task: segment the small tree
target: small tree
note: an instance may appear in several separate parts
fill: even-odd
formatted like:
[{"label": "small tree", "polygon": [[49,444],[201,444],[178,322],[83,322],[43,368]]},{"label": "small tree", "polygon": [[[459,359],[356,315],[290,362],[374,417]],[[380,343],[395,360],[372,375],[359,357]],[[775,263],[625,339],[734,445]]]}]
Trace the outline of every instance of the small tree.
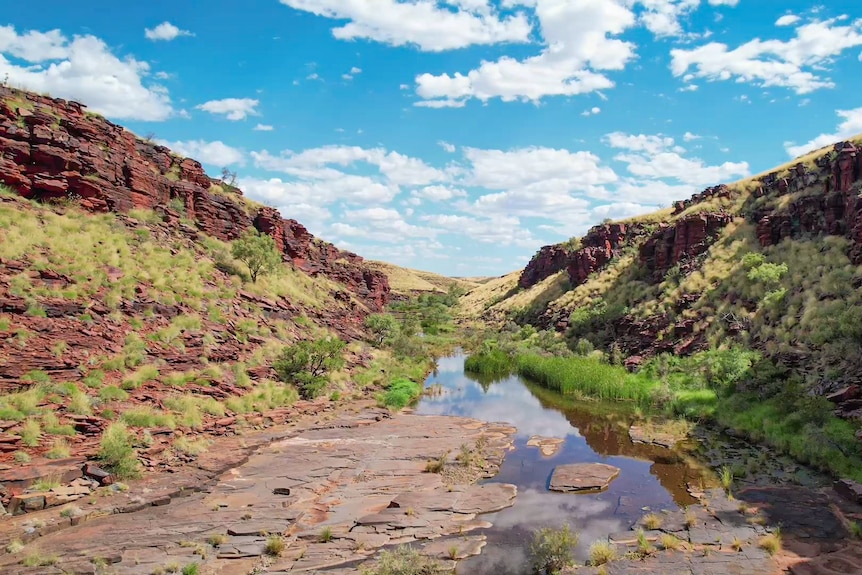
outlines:
[{"label": "small tree", "polygon": [[233,257],[246,264],[249,270],[252,282],[256,282],[258,276],[262,273],[270,273],[275,270],[282,261],[281,256],[278,251],[273,237],[252,228],[243,233],[241,237],[234,241],[231,249]]},{"label": "small tree", "polygon": [[378,347],[382,345],[397,334],[399,329],[398,321],[391,314],[372,314],[366,317],[365,324],[366,328],[370,331],[374,342]]},{"label": "small tree", "polygon": [[283,349],[279,358],[274,362],[273,367],[281,380],[296,385],[301,395],[307,399],[311,399],[319,395],[323,390],[327,381],[326,375],[330,372],[341,368],[344,364],[342,353],[346,343],[337,338],[323,338],[312,341],[302,341]]}]

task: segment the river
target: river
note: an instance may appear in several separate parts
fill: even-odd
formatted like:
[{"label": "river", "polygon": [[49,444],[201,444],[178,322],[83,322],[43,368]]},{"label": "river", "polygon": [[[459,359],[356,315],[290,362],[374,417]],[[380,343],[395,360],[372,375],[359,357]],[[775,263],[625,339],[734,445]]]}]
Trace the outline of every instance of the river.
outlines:
[{"label": "river", "polygon": [[[436,393],[423,396],[416,408],[418,414],[465,416],[492,422],[504,422],[517,427],[514,450],[507,455],[498,475],[486,481],[512,483],[519,487],[515,506],[484,517],[494,525],[485,532],[489,542],[480,556],[461,562],[457,573],[476,575],[521,575],[528,573],[527,560],[532,530],[543,527],[559,527],[567,522],[580,536],[575,555],[580,562],[587,558],[589,545],[594,541],[607,538],[608,534],[624,531],[648,511],[673,510],[695,502],[686,489],[686,482],[696,482],[708,472],[691,459],[669,449],[633,443],[627,434],[633,415],[620,404],[578,403],[557,393],[538,387],[515,375],[494,381],[464,373],[464,353],[438,359],[437,369],[426,381],[426,388],[436,387]],[[605,492],[587,494],[561,494],[546,489],[556,465],[579,462],[602,462],[618,467],[622,471]],[[563,439],[564,443],[554,455],[544,457],[538,447],[526,446],[531,435]]]}]

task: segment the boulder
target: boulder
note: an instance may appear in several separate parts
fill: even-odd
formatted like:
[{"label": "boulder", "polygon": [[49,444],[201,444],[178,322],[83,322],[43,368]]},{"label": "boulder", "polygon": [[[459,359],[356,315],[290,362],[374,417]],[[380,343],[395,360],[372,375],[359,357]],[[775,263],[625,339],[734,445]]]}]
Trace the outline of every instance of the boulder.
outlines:
[{"label": "boulder", "polygon": [[611,465],[599,463],[579,463],[556,466],[552,475],[549,487],[551,491],[568,492],[591,492],[604,490],[609,486],[610,482],[619,475],[620,469]]},{"label": "boulder", "polygon": [[842,479],[835,482],[833,486],[834,491],[847,500],[858,504],[862,504],[862,484],[848,479]]}]

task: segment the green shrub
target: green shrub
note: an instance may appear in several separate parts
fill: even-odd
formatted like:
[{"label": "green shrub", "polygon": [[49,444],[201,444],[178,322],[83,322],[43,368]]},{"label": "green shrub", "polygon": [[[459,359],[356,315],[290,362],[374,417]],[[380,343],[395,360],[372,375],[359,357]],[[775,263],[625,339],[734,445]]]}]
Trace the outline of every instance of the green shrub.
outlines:
[{"label": "green shrub", "polygon": [[408,546],[401,546],[393,550],[381,552],[375,566],[370,568],[362,568],[361,575],[435,575],[439,573],[439,565],[431,558],[420,554],[418,550]]},{"label": "green shrub", "polygon": [[99,398],[103,401],[122,401],[128,399],[128,393],[121,388],[111,385],[112,386],[107,386],[99,390]]},{"label": "green shrub", "polygon": [[159,427],[166,427],[173,428],[177,425],[172,414],[161,413],[156,411],[149,407],[140,406],[126,411],[120,415],[121,421],[131,426],[148,428]]},{"label": "green shrub", "polygon": [[155,380],[159,377],[159,371],[157,367],[153,365],[145,365],[123,378],[122,385],[122,389],[131,390],[137,389],[147,382]]},{"label": "green shrub", "polygon": [[231,253],[234,258],[244,263],[248,267],[252,282],[256,282],[259,275],[275,271],[282,264],[282,257],[278,251],[273,237],[250,228],[238,239],[231,244]]},{"label": "green shrub", "polygon": [[104,380],[105,375],[104,371],[98,370],[93,370],[88,373],[86,377],[84,377],[83,381],[86,386],[92,388],[100,388]]},{"label": "green shrub", "polygon": [[387,407],[397,410],[402,409],[417,399],[421,394],[422,390],[422,386],[417,383],[405,378],[397,378],[389,385],[387,390],[382,397],[382,403]]},{"label": "green shrub", "polygon": [[273,367],[281,381],[296,385],[301,394],[304,398],[311,399],[318,396],[324,388],[327,382],[326,375],[330,372],[340,369],[344,364],[342,353],[346,343],[336,337],[328,337],[309,341],[302,341],[283,349],[278,359],[274,362]]},{"label": "green shrub", "polygon": [[495,376],[504,376],[510,374],[513,368],[513,361],[505,352],[499,349],[488,349],[471,355],[465,360],[464,367],[465,371],[484,375]]},{"label": "green shrub", "polygon": [[569,526],[565,525],[562,529],[544,528],[540,529],[534,533],[530,551],[532,565],[535,572],[541,574],[557,574],[565,568],[574,565],[573,552],[578,540],[577,534],[571,531]]},{"label": "green shrub", "polygon": [[399,324],[395,317],[389,314],[371,314],[365,318],[365,325],[372,337],[373,343],[379,347],[392,340],[399,332]]},{"label": "green shrub", "polygon": [[54,441],[51,448],[46,452],[45,456],[49,459],[60,459],[69,457],[71,452],[68,442],[64,439],[61,438]]},{"label": "green shrub", "polygon": [[134,437],[124,422],[114,422],[104,432],[101,439],[99,457],[105,466],[120,479],[137,477],[140,472],[136,452],[133,447]]}]

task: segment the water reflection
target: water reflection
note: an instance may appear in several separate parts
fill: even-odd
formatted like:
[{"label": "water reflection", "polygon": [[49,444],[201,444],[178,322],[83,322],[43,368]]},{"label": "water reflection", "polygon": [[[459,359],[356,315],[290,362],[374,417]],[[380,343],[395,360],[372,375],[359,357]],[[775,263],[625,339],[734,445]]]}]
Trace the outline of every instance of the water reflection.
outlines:
[{"label": "water reflection", "polygon": [[[486,517],[495,525],[486,532],[488,543],[481,556],[460,563],[459,572],[480,575],[520,575],[524,572],[531,531],[540,527],[570,524],[581,536],[576,555],[585,560],[589,544],[612,533],[625,530],[649,509],[673,509],[693,502],[683,486],[700,475],[700,470],[689,465],[689,461],[668,449],[631,443],[627,431],[631,416],[621,405],[580,405],[551,391],[528,384],[519,377],[486,378],[463,374],[463,355],[439,359],[437,371],[428,379],[427,384],[442,387],[442,393],[422,399],[416,411],[421,414],[455,415],[511,424],[517,427],[514,450],[507,455],[498,475],[488,481],[512,483],[518,486],[518,496],[513,507]],[[553,493],[547,490],[550,476],[556,465],[576,462],[602,462],[621,468],[621,473],[605,492],[583,495]],[[557,453],[549,457],[542,456],[540,450],[525,444],[532,435],[565,439]]]}]

